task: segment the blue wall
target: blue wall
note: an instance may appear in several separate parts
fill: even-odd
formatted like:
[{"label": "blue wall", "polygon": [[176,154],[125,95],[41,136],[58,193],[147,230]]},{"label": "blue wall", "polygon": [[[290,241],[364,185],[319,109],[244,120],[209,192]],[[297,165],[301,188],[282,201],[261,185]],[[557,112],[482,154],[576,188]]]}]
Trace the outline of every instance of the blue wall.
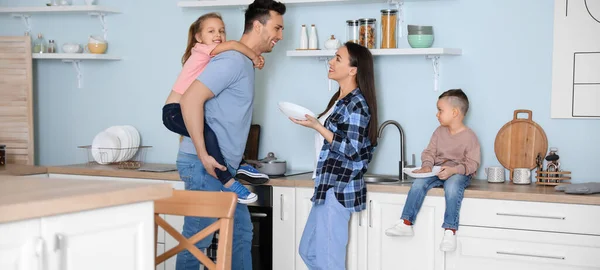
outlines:
[{"label": "blue wall", "polygon": [[[463,49],[463,56],[442,57],[440,89],[464,88],[472,104],[466,123],[478,134],[482,148],[482,167],[499,165],[493,150],[494,139],[499,129],[510,120],[515,109],[529,109],[533,111],[533,119],[545,129],[550,146],[558,147],[564,169],[573,171],[574,182],[600,181],[594,169],[597,163],[593,158],[600,150],[597,137],[600,132],[600,123],[596,120],[550,119],[551,69],[552,58],[553,0],[505,0],[448,0],[406,2],[406,23],[434,25],[436,47],[454,47]],[[161,122],[161,108],[180,69],[180,58],[185,46],[187,29],[190,23],[208,10],[178,8],[175,1],[131,1],[101,0],[100,4],[118,8],[123,13],[107,16],[109,53],[123,57],[122,61],[83,61],[84,88],[78,90],[72,66],[56,60],[34,60],[36,107],[36,136],[38,163],[44,165],[58,165],[84,162],[88,157],[76,146],[90,144],[96,133],[112,125],[132,124],[142,133],[143,144],[154,146],[147,154],[147,160],[153,162],[174,163],[179,138],[165,129]],[[266,58],[267,68],[257,72],[256,96],[253,122],[262,125],[260,156],[272,150],[293,169],[311,169],[313,165],[313,132],[293,124],[280,113],[276,105],[279,101],[291,101],[303,105],[316,112],[323,110],[331,94],[328,90],[324,63],[312,58],[290,58],[284,53],[297,47],[300,24],[316,24],[321,43],[333,33],[342,40],[345,35],[345,19],[365,17],[379,18],[379,10],[390,6],[382,3],[356,5],[332,5],[313,7],[290,7],[286,16],[284,38]],[[407,156],[417,153],[417,160],[438,123],[435,117],[437,96],[442,92],[434,92],[431,62],[420,56],[376,57],[376,66],[380,121],[391,119],[399,121],[406,132]],[[99,21],[84,14],[53,14],[32,16],[33,34],[43,33],[46,39],[54,39],[60,45],[66,42],[86,43],[87,36],[102,34]],[[399,136],[392,128],[385,130],[369,172],[391,174],[397,173]],[[219,9],[225,19],[230,39],[239,39],[242,30],[243,14],[237,9]],[[22,35],[25,29],[19,20],[2,15],[0,19],[0,35]],[[21,6],[43,5],[44,1],[0,0],[2,6]],[[399,46],[408,47],[406,40],[402,39]],[[72,0],[77,4],[83,4],[84,0]],[[478,177],[484,177],[482,169]]]}]

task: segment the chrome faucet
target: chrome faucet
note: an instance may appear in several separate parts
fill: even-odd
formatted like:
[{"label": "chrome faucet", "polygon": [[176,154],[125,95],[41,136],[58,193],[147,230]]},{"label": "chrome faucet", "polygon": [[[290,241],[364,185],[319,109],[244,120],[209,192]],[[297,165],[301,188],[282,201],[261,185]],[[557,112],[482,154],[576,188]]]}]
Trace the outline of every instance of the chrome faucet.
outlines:
[{"label": "chrome faucet", "polygon": [[[406,161],[406,156],[405,151],[406,153],[405,140],[405,135],[403,130],[400,124],[397,122],[393,120],[390,120],[383,122],[378,131],[378,138],[382,138],[382,132],[386,126],[391,125],[393,125],[398,129],[400,137],[400,150],[399,173],[399,177],[398,175],[399,180],[403,182],[407,179],[406,174],[403,173],[403,169],[407,166]],[[413,165],[408,167],[414,167],[414,154],[413,157]]]}]

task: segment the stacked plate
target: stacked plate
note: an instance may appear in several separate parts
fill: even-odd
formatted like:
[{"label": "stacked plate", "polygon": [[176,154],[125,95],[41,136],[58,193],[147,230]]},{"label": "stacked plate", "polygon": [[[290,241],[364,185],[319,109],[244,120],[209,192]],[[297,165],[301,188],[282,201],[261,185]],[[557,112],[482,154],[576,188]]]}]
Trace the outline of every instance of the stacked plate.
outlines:
[{"label": "stacked plate", "polygon": [[94,160],[100,164],[107,164],[117,162],[127,161],[134,157],[137,152],[140,145],[140,136],[138,131],[133,126],[125,125],[123,126],[112,126],[101,132],[96,135],[92,143],[91,152]]}]

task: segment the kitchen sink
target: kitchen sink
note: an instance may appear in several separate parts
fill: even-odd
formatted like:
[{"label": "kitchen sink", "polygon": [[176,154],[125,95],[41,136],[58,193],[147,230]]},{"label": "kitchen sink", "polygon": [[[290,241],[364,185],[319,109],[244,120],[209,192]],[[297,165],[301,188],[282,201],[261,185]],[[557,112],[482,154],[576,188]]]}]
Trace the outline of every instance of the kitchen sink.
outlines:
[{"label": "kitchen sink", "polygon": [[364,179],[365,183],[370,184],[396,184],[411,183],[412,179],[401,181],[399,180],[397,176],[385,175],[374,175],[368,174],[364,176]]}]

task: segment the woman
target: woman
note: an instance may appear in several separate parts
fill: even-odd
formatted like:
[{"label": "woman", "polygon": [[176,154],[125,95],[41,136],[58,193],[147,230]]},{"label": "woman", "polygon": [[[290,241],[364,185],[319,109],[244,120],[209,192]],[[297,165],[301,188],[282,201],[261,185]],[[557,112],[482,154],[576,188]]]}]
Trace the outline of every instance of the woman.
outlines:
[{"label": "woman", "polygon": [[329,63],[330,67],[328,77],[338,82],[340,88],[333,96],[324,112],[319,115],[319,120],[306,114],[307,120],[290,119],[296,124],[315,129],[322,137],[319,141],[322,145],[318,159],[315,177],[315,192],[312,199],[313,205],[301,239],[299,250],[300,255],[309,269],[325,269],[330,270],[345,269],[346,247],[348,240],[348,230],[349,220],[352,212],[360,212],[366,208],[366,186],[363,178],[377,143],[377,107],[372,56],[368,48],[349,42],[339,49],[334,57]]}]

